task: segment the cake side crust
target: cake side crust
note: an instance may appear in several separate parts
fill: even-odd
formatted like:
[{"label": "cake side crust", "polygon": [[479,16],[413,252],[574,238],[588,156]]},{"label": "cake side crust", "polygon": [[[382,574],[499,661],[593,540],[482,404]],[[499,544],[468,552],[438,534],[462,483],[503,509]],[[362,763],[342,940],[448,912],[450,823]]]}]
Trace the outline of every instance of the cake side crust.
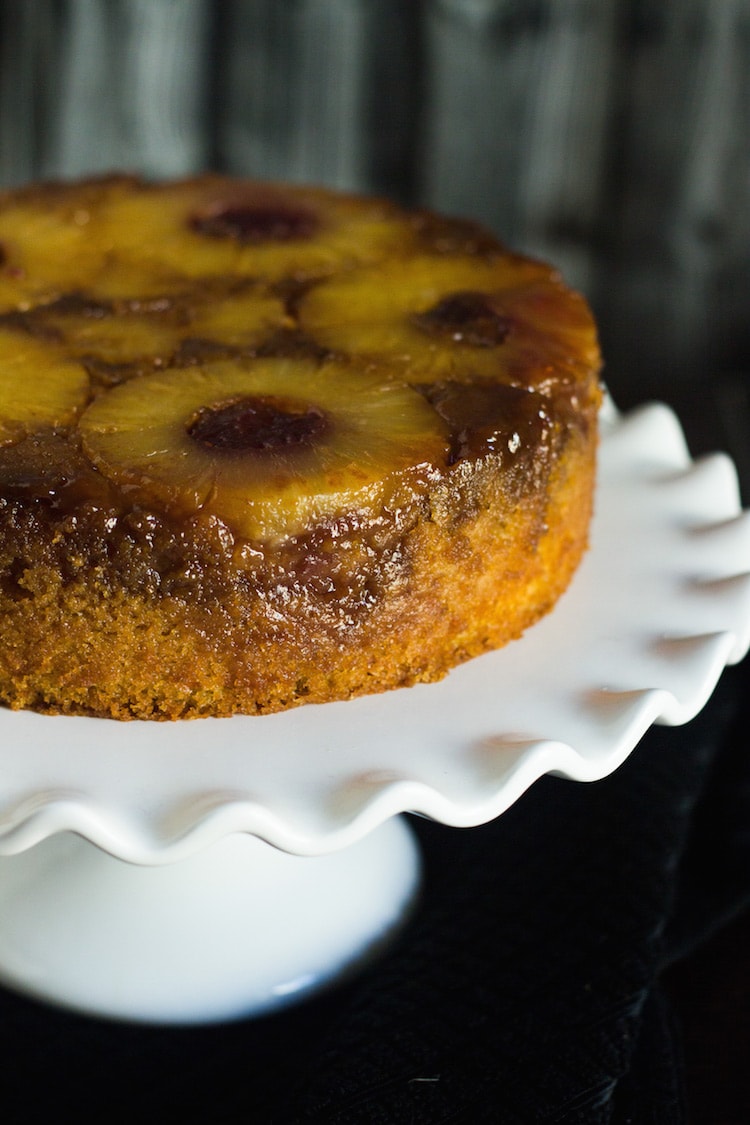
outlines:
[{"label": "cake side crust", "polygon": [[[13,708],[29,707],[51,713],[89,714],[127,719],[161,719],[273,712],[303,703],[332,701],[439,679],[457,664],[515,639],[552,607],[568,585],[586,548],[593,497],[596,438],[594,429],[567,434],[566,448],[543,475],[538,488],[519,498],[504,495],[491,466],[477,466],[463,492],[471,492],[479,510],[462,515],[433,513],[423,499],[398,535],[385,545],[379,563],[360,557],[360,589],[333,598],[326,592],[327,576],[320,573],[317,596],[310,568],[295,592],[291,569],[280,580],[277,567],[268,564],[264,578],[235,561],[232,581],[224,580],[224,596],[208,588],[202,601],[172,585],[172,593],[126,589],[116,566],[82,560],[77,577],[64,577],[58,565],[32,565],[0,590],[0,695]],[[446,503],[439,489],[433,499],[436,510]],[[357,536],[349,548],[339,544],[340,552],[357,551]],[[62,533],[47,525],[51,540]]]}]

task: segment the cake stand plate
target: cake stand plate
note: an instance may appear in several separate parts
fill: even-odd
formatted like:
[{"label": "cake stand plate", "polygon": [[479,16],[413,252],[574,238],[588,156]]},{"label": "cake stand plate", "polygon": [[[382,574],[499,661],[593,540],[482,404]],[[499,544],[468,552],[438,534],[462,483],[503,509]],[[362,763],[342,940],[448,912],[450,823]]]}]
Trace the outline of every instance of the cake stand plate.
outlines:
[{"label": "cake stand plate", "polygon": [[261,1013],[307,995],[360,963],[390,936],[408,911],[418,880],[418,856],[400,812],[414,811],[457,827],[477,825],[497,816],[548,771],[581,781],[601,779],[621,764],[653,722],[684,723],[704,707],[724,667],[741,659],[750,645],[750,516],[741,510],[735,469],[723,454],[691,462],[679,423],[670,410],[655,404],[623,417],[605,408],[592,545],[570,587],[552,613],[510,646],[462,665],[441,682],[341,703],[305,707],[278,715],[161,724],[44,716],[0,710],[0,979],[22,991],[88,1012],[138,1021],[197,1022]]},{"label": "cake stand plate", "polygon": [[142,867],[117,859],[72,832],[53,835],[25,852],[0,860],[0,981],[23,992],[81,1011],[130,1021],[177,1024],[225,1020],[270,1012],[312,994],[373,956],[404,920],[417,882],[418,858],[413,839],[401,818],[394,818],[349,848],[315,858],[291,856],[248,834],[233,834],[174,864]]}]

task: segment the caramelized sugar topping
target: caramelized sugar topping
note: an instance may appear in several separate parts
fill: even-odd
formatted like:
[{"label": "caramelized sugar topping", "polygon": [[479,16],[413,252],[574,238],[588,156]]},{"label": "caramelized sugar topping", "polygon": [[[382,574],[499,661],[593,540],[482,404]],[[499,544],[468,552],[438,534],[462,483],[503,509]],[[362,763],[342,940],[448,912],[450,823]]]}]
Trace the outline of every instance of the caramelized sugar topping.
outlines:
[{"label": "caramelized sugar topping", "polygon": [[413,323],[427,333],[477,347],[490,348],[503,343],[511,329],[511,322],[495,310],[486,294],[470,291],[451,293],[423,313],[414,316]]},{"label": "caramelized sugar topping", "polygon": [[319,230],[319,219],[312,211],[299,207],[293,207],[280,204],[231,204],[203,215],[194,215],[189,223],[193,230],[211,237],[223,239],[234,239],[245,244],[257,244],[265,242],[286,242],[311,238]]},{"label": "caramelized sugar topping", "polygon": [[549,423],[548,406],[543,396],[525,389],[486,380],[469,385],[448,381],[434,384],[424,392],[436,411],[448,425],[451,436],[451,464],[463,458],[481,457],[492,452],[499,453],[504,461],[532,456],[544,446],[543,434]]},{"label": "caramelized sugar topping", "polygon": [[322,436],[329,427],[328,415],[314,405],[296,403],[273,396],[249,396],[203,408],[188,426],[189,436],[205,448],[214,451],[238,452],[243,451],[275,451],[301,445],[310,445]]}]

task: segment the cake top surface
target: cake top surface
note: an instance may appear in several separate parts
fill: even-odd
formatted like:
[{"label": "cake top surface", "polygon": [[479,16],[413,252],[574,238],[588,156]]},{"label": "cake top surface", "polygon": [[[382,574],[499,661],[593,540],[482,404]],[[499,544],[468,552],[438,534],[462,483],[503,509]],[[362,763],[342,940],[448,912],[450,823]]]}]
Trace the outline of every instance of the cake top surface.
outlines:
[{"label": "cake top surface", "polygon": [[599,401],[599,350],[588,306],[546,265],[507,251],[490,233],[473,224],[319,188],[258,183],[211,175],[159,185],[117,175],[69,184],[44,184],[0,195],[0,497],[43,499],[59,512],[89,506],[104,510],[158,510],[174,521],[217,520],[236,538],[258,544],[288,540],[348,510],[374,518],[385,509],[396,514],[413,497],[491,452],[532,477],[534,460],[557,426],[592,425]]}]

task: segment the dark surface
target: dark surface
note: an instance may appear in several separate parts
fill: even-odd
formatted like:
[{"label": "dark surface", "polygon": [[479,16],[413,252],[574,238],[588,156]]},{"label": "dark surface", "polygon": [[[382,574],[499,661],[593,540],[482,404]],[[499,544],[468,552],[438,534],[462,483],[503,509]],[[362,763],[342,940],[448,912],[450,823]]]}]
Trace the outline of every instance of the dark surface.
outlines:
[{"label": "dark surface", "polygon": [[737,919],[725,926],[691,956],[676,965],[665,977],[665,987],[676,1013],[684,1050],[685,1084],[692,1125],[746,1125],[750,1117],[750,1069],[748,1065],[748,1052],[750,1048],[750,912],[745,908]]},{"label": "dark surface", "polygon": [[425,861],[425,886],[418,910],[392,951],[357,979],[311,1003],[270,1018],[216,1027],[175,1030],[110,1024],[56,1011],[8,993],[0,993],[0,1092],[4,1122],[32,1120],[54,1109],[56,1120],[158,1120],[170,1114],[186,1122],[435,1123],[684,1123],[692,1103],[692,1125],[737,1125],[748,1120],[743,1058],[748,1048],[748,921],[721,928],[750,901],[750,789],[744,696],[749,667],[727,671],[703,715],[682,729],[654,728],[616,775],[588,786],[545,777],[494,824],[462,831],[416,820]]}]

